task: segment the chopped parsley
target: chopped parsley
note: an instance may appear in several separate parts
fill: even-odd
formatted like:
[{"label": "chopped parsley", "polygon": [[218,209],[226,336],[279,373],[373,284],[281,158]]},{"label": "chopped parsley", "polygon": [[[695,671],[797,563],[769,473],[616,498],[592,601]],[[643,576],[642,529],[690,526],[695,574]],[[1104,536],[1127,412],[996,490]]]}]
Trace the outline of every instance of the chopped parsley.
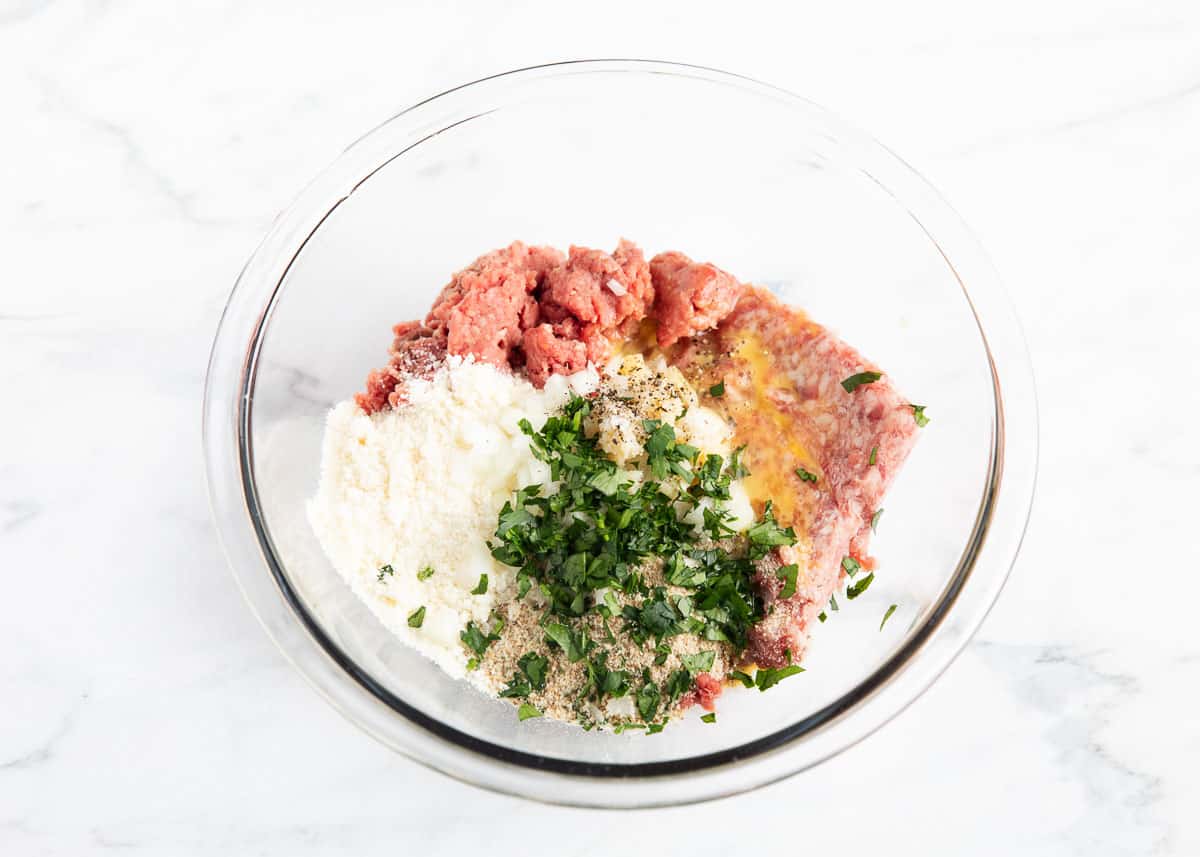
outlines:
[{"label": "chopped parsley", "polygon": [[914,420],[918,427],[924,427],[928,424],[930,420],[924,413],[926,406],[911,404],[909,406],[913,413]]},{"label": "chopped parsley", "polygon": [[390,577],[394,575],[394,569],[390,564],[386,564],[378,569],[377,578],[378,582],[383,582],[385,575]]},{"label": "chopped parsley", "polygon": [[852,393],[860,386],[873,383],[881,379],[882,374],[878,372],[866,371],[852,375],[841,382],[841,384],[847,393]]},{"label": "chopped parsley", "polygon": [[412,612],[407,618],[407,623],[409,627],[416,629],[422,628],[426,612],[426,607],[422,605]]},{"label": "chopped parsley", "polygon": [[875,445],[871,449],[868,461],[868,466],[876,466],[878,447],[879,446]]},{"label": "chopped parsley", "polygon": [[471,590],[471,594],[476,595],[480,595],[485,594],[488,590],[488,575],[485,573],[480,576],[478,583],[475,588]]},{"label": "chopped parsley", "polygon": [[723,378],[720,382],[710,387],[709,392],[710,396],[714,398],[719,398],[723,396],[725,392],[725,386]]},{"label": "chopped parsley", "polygon": [[883,509],[881,508],[874,512],[871,519],[870,524],[872,532],[876,532],[878,523],[883,513]]},{"label": "chopped parsley", "polygon": [[[582,677],[571,692],[579,713],[586,701],[602,708],[606,698],[631,698],[639,723],[614,724],[614,731],[643,727],[649,735],[661,730],[677,701],[694,691],[696,676],[712,672],[717,660],[716,648],[679,655],[679,668],[653,678],[649,668],[637,671],[609,668],[625,662],[614,657],[618,635],[643,649],[659,670],[671,661],[671,637],[682,634],[744,650],[750,628],[764,616],[764,606],[753,582],[757,562],[778,547],[796,544],[796,531],[780,523],[770,502],[737,543],[730,545],[734,522],[722,504],[731,498],[732,481],[748,475],[741,446],[727,457],[708,455],[679,439],[670,421],[642,419],[644,479],[632,480],[584,430],[593,403],[575,395],[537,430],[525,419],[519,423],[532,453],[549,471],[544,484],[523,485],[499,512],[490,548],[493,558],[515,570],[518,599],[536,588],[545,600],[540,626],[550,650],[545,655],[527,652],[500,695],[524,701],[547,686],[551,660],[563,656]],[[499,632],[470,623],[460,636],[476,667]],[[803,669],[791,664],[776,670],[757,670],[754,676],[734,670],[730,677],[763,691]],[[791,598],[798,589],[798,565],[779,568],[780,598]],[[800,467],[795,473],[802,482],[817,483],[817,474]],[[482,575],[474,594],[487,593],[487,575]],[[724,394],[723,379],[709,391],[714,398]],[[647,561],[661,561],[662,582],[657,584],[658,566],[646,567]],[[580,713],[582,720],[599,726],[592,714]]]},{"label": "chopped parsley", "polygon": [[842,559],[841,565],[848,575],[848,576],[853,577],[861,568],[860,562],[851,556],[847,556]]},{"label": "chopped parsley", "polygon": [[541,691],[545,688],[548,660],[544,657],[533,652],[528,652],[518,660],[518,670],[508,684],[499,694],[500,698],[517,697],[525,697],[535,690]]},{"label": "chopped parsley", "polygon": [[764,692],[777,684],[785,678],[804,672],[804,668],[797,665],[793,664],[781,668],[773,669],[757,669],[754,681],[760,692]]},{"label": "chopped parsley", "polygon": [[847,597],[852,600],[856,598],[868,589],[874,578],[874,573],[872,572],[853,585],[847,588],[846,593]]},{"label": "chopped parsley", "polygon": [[739,681],[747,688],[755,687],[755,682],[754,678],[744,672],[737,670],[730,671],[730,677]]},{"label": "chopped parsley", "polygon": [[522,703],[518,709],[518,717],[519,721],[524,721],[533,718],[538,718],[543,716],[542,712],[532,704],[526,703]]},{"label": "chopped parsley", "polygon": [[635,699],[637,709],[643,718],[648,721],[653,719],[658,710],[661,700],[661,695],[657,686],[654,682],[647,681],[638,692]]},{"label": "chopped parsley", "polygon": [[879,625],[879,630],[881,631],[888,620],[897,609],[899,605],[895,604],[891,604],[885,613]]},{"label": "chopped parsley", "polygon": [[[720,455],[702,456],[698,449],[677,441],[673,426],[658,420],[643,420],[645,461],[653,476],[633,485],[583,429],[592,403],[574,396],[557,415],[549,417],[539,431],[525,421],[520,422],[534,456],[548,465],[554,493],[547,493],[542,485],[524,486],[500,511],[491,548],[493,558],[518,570],[518,597],[537,586],[548,600],[546,634],[575,660],[583,658],[589,645],[563,636],[591,611],[624,624],[620,629],[640,644],[653,640],[653,646],[678,633],[690,633],[743,648],[748,630],[762,614],[762,605],[752,584],[753,562],[775,545],[795,543],[794,530],[779,527],[770,511],[752,530],[750,556],[735,555],[720,545],[701,546],[701,534],[683,518],[688,506],[698,506],[702,498],[728,499],[731,481],[744,475],[738,448],[726,464]],[[667,584],[688,589],[686,603],[645,585],[638,567],[651,557],[664,557]],[[717,543],[732,532],[725,510],[704,504],[704,530]],[[598,589],[624,594],[621,604],[595,595]],[[664,491],[664,479],[678,486]]]},{"label": "chopped parsley", "polygon": [[435,572],[432,566],[425,566],[417,572],[417,579],[423,581],[433,576]]},{"label": "chopped parsley", "polygon": [[707,672],[712,669],[715,659],[715,650],[708,650],[693,654],[684,654],[679,657],[687,672],[694,676],[694,675]]},{"label": "chopped parsley", "polygon": [[667,705],[669,706],[694,687],[694,680],[688,670],[684,669],[672,672],[668,678],[665,687],[668,700]]},{"label": "chopped parsley", "polygon": [[499,638],[499,628],[485,635],[474,621],[470,621],[460,635],[460,639],[466,647],[478,656],[482,656],[488,647]]},{"label": "chopped parsley", "polygon": [[760,559],[767,554],[772,547],[784,545],[794,545],[797,539],[793,527],[780,528],[773,514],[772,503],[769,499],[765,507],[763,519],[748,530],[747,534],[750,544],[750,558],[755,559]]},{"label": "chopped parsley", "polygon": [[785,600],[792,597],[797,591],[798,564],[791,564],[780,567],[776,572],[776,576],[785,581],[784,585],[778,595],[779,600]]},{"label": "chopped parsley", "polygon": [[827,622],[827,613],[823,611],[818,614],[818,618],[821,623]]},{"label": "chopped parsley", "polygon": [[749,471],[740,460],[746,448],[744,444],[734,449],[730,456],[730,461],[727,473],[734,479],[742,478],[751,475]]},{"label": "chopped parsley", "polygon": [[569,661],[574,663],[583,659],[586,654],[588,643],[586,635],[575,631],[560,623],[552,623],[545,627],[546,636],[559,646],[567,656]]},{"label": "chopped parsley", "polygon": [[716,722],[716,712],[710,712],[703,715],[699,718],[703,723],[711,724]]}]

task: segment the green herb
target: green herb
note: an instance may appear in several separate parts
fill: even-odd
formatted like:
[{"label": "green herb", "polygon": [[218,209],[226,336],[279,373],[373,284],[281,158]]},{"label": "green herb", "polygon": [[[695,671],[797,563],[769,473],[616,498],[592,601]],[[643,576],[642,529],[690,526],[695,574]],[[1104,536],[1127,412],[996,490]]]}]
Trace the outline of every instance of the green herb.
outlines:
[{"label": "green herb", "polygon": [[636,706],[643,719],[648,721],[653,719],[660,705],[661,697],[658,687],[652,682],[646,682],[638,692],[636,698]]},{"label": "green herb", "polygon": [[699,497],[706,496],[721,500],[730,500],[729,488],[731,479],[727,472],[723,472],[723,459],[720,455],[710,454],[705,457],[703,463],[696,473],[696,484],[689,488],[689,493],[693,496]]},{"label": "green herb", "polygon": [[793,527],[780,528],[773,514],[772,502],[768,500],[765,507],[763,520],[759,522],[746,531],[750,544],[750,559],[760,559],[774,546],[795,544],[796,536]]},{"label": "green herb", "polygon": [[881,508],[876,510],[871,519],[870,525],[873,533],[877,530],[877,525],[883,513],[883,509]]},{"label": "green herb", "polygon": [[478,669],[480,664],[479,659],[474,657],[468,659],[466,666],[467,671],[474,671]]},{"label": "green herb", "polygon": [[776,576],[786,582],[778,595],[778,600],[786,600],[796,594],[797,588],[798,564],[790,564],[780,567],[776,572]]},{"label": "green herb", "polygon": [[628,672],[621,670],[608,671],[601,683],[600,690],[603,695],[619,698],[625,696],[629,690]]},{"label": "green herb", "polygon": [[519,698],[526,697],[532,692],[532,688],[527,679],[518,673],[514,673],[513,677],[505,687],[497,694],[501,698]]},{"label": "green herb", "polygon": [[690,465],[698,455],[699,450],[684,444],[677,444],[673,427],[658,420],[643,420],[643,427],[648,437],[644,445],[647,456],[647,461],[656,479],[663,480],[672,474],[690,482],[693,475]]},{"label": "green herb", "polygon": [[666,663],[666,661],[672,651],[670,647],[666,642],[662,642],[655,646],[655,652],[656,656],[653,662],[655,666],[660,666]]},{"label": "green herb", "polygon": [[528,703],[522,703],[518,709],[518,719],[523,722],[528,719],[542,717],[542,712],[536,707]]},{"label": "green herb", "polygon": [[514,672],[513,677],[508,684],[499,694],[500,698],[521,697],[526,697],[534,690],[544,690],[548,660],[544,657],[533,652],[528,652],[518,660],[518,672]]},{"label": "green herb", "polygon": [[888,620],[897,609],[898,605],[896,604],[891,604],[888,608],[883,617],[880,624],[879,629],[881,631]]},{"label": "green herb", "polygon": [[[560,412],[548,418],[539,430],[521,420],[532,454],[548,466],[550,494],[540,484],[524,486],[500,510],[490,550],[496,560],[517,570],[517,595],[521,598],[536,585],[548,603],[542,622],[547,638],[574,663],[587,658],[587,695],[616,691],[634,693],[623,674],[608,670],[582,624],[589,612],[600,615],[608,642],[615,642],[615,632],[627,634],[639,645],[659,646],[658,657],[670,650],[667,639],[681,632],[744,649],[749,630],[762,615],[762,602],[753,583],[754,561],[778,545],[795,543],[795,530],[779,526],[770,507],[751,529],[749,550],[738,556],[719,544],[732,532],[729,515],[719,503],[729,498],[731,480],[745,476],[740,447],[725,460],[678,441],[672,426],[657,420],[643,420],[645,461],[653,476],[633,485],[583,429],[592,405],[584,398],[572,397]],[[647,586],[637,568],[649,557],[663,557],[667,588]],[[706,496],[719,502],[704,505],[704,530],[711,542],[683,517]],[[622,625],[608,627],[613,618]]]},{"label": "green herb", "polygon": [[582,660],[586,653],[586,640],[578,633],[560,623],[554,623],[546,626],[545,630],[546,636],[559,646],[567,655],[569,661],[573,663]]},{"label": "green herb", "polygon": [[518,667],[521,672],[528,680],[533,688],[540,691],[544,689],[549,661],[544,657],[532,651],[523,655],[518,661]]},{"label": "green herb", "polygon": [[848,587],[846,591],[847,597],[852,600],[856,598],[868,589],[874,578],[874,573],[872,572],[852,586]]},{"label": "green herb", "polygon": [[486,574],[481,574],[480,578],[475,588],[471,590],[471,594],[476,595],[481,595],[486,593],[488,589],[488,575]]},{"label": "green herb", "polygon": [[659,722],[647,724],[646,730],[646,734],[650,735],[662,732],[666,724],[666,720]]},{"label": "green herb", "polygon": [[802,482],[810,482],[815,484],[819,481],[817,475],[802,467],[796,467],[795,472]]},{"label": "green herb", "polygon": [[711,650],[707,650],[692,654],[684,654],[680,655],[681,662],[689,674],[694,675],[707,672],[712,669],[715,659],[715,651]]},{"label": "green herb", "polygon": [[395,573],[393,567],[389,564],[379,567],[377,578],[378,582],[383,582],[385,576],[391,576]]},{"label": "green herb", "polygon": [[829,606],[832,612],[839,612],[840,609],[837,601],[836,600],[836,596],[831,594]]},{"label": "green herb", "polygon": [[625,480],[621,473],[615,470],[601,470],[588,478],[587,485],[605,496],[611,496],[616,493]]},{"label": "green herb", "polygon": [[827,614],[823,611],[818,614],[818,618],[821,623],[826,622],[827,618]]},{"label": "green herb", "polygon": [[730,677],[740,681],[747,689],[755,686],[755,680],[749,675],[744,672],[736,670],[730,672]]},{"label": "green herb", "polygon": [[868,464],[870,466],[875,466],[877,459],[878,446],[876,445],[872,447],[869,457]]},{"label": "green herb", "polygon": [[841,384],[847,393],[851,393],[860,386],[878,381],[882,377],[882,373],[867,371],[852,375],[841,382]]},{"label": "green herb", "polygon": [[735,449],[730,456],[730,462],[726,471],[729,476],[733,479],[743,478],[750,475],[749,471],[740,460],[746,448],[745,443]]},{"label": "green herb", "polygon": [[804,672],[804,668],[797,665],[793,664],[781,668],[773,669],[757,669],[754,682],[760,692],[764,692],[777,684],[785,678]]},{"label": "green herb", "polygon": [[426,612],[426,608],[423,604],[410,614],[407,618],[407,623],[410,628],[421,628],[423,624]]},{"label": "green herb", "polygon": [[432,566],[425,566],[417,572],[417,579],[421,581],[427,580],[434,575],[435,571]]},{"label": "green herb", "polygon": [[694,685],[694,681],[688,670],[684,669],[672,672],[668,678],[665,688],[668,700],[667,705],[670,706],[684,694],[691,690]]},{"label": "green herb", "polygon": [[643,629],[650,634],[659,637],[666,636],[673,630],[678,613],[666,599],[660,598],[658,599],[645,601],[638,614],[637,619]]},{"label": "green herb", "polygon": [[719,398],[723,396],[725,391],[725,385],[723,379],[721,381],[709,388],[709,395],[714,398]]},{"label": "green herb", "polygon": [[930,419],[924,414],[925,406],[911,404],[908,406],[912,409],[914,420],[919,427],[924,427],[929,423]]},{"label": "green herb", "polygon": [[841,563],[842,567],[851,578],[861,569],[861,565],[858,560],[851,556],[845,556]]},{"label": "green herb", "polygon": [[716,722],[716,712],[710,712],[705,714],[700,717],[700,720],[705,723],[711,724]]},{"label": "green herb", "polygon": [[499,638],[498,629],[485,635],[474,621],[470,621],[466,627],[460,634],[460,640],[473,652],[478,656],[482,656],[488,647]]}]

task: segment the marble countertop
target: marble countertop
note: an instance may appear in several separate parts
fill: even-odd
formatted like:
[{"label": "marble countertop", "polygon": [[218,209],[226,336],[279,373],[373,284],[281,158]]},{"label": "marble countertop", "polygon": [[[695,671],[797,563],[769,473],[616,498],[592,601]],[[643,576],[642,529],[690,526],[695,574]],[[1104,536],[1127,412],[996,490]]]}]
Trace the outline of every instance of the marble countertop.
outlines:
[{"label": "marble countertop", "polygon": [[[1200,327],[1200,8],[1187,0],[1086,2],[765,4],[612,2],[574,10],[562,3],[189,3],[0,1],[0,260],[0,380],[6,404],[0,424],[0,566],[7,594],[0,602],[0,854],[285,854],[529,852],[535,837],[563,855],[634,853],[726,854],[754,843],[781,853],[1200,855],[1200,636],[1200,550],[1184,537],[1195,518],[1200,367],[1192,338]],[[548,60],[613,55],[667,58],[728,68],[796,90],[871,131],[937,184],[989,248],[1024,321],[1040,387],[1043,443],[1039,491],[1025,546],[1004,595],[973,643],[934,688],[884,730],[818,769],[747,796],[696,807],[620,815],[550,808],[462,786],[382,749],[323,704],[266,639],[228,574],[209,519],[200,456],[199,404],[208,347],[231,282],[278,210],[353,138],[412,101],[481,75]]]}]

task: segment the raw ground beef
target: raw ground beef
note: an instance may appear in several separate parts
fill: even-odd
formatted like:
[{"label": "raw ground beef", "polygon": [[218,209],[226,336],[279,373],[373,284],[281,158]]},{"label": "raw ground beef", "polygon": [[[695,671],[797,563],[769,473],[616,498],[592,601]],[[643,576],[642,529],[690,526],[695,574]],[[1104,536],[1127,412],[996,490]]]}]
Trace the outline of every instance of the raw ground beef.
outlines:
[{"label": "raw ground beef", "polygon": [[430,360],[448,355],[468,356],[499,367],[523,369],[530,381],[540,388],[551,374],[573,374],[591,363],[600,365],[611,356],[614,342],[632,337],[646,317],[656,320],[660,345],[713,327],[731,309],[743,287],[732,276],[709,264],[696,264],[680,253],[662,253],[649,265],[638,246],[622,238],[613,253],[573,246],[566,255],[551,247],[527,246],[520,241],[486,254],[455,275],[443,289],[424,321],[398,324],[388,365],[369,374],[366,391],[355,398],[363,409],[370,413],[403,402],[405,377],[428,376]]},{"label": "raw ground beef", "polygon": [[743,292],[744,286],[733,276],[709,263],[695,263],[684,254],[673,251],[657,255],[651,260],[650,269],[657,296],[654,306],[654,316],[657,322],[657,343],[662,348],[667,348],[681,339],[712,328],[728,315]]},{"label": "raw ground beef", "polygon": [[367,414],[396,406],[404,401],[404,382],[410,378],[430,378],[446,358],[446,340],[418,322],[403,322],[393,326],[394,340],[389,350],[390,360],[387,366],[369,373],[365,391],[355,395],[356,402]]},{"label": "raw ground beef", "polygon": [[[867,556],[871,517],[915,442],[918,429],[909,402],[897,392],[886,376],[847,393],[840,382],[860,372],[881,370],[831,333],[759,288],[747,288],[733,310],[712,333],[693,339],[673,352],[672,360],[702,388],[722,380],[726,390],[719,402],[736,421],[737,442],[749,442],[745,458],[752,477],[772,478],[781,524],[795,526],[799,539],[795,546],[779,548],[762,563],[756,579],[769,613],[751,632],[747,659],[762,667],[778,667],[800,659],[806,646],[809,628],[846,576],[842,560],[851,555],[868,573],[874,562]],[[785,601],[776,601],[783,583],[775,574],[780,565],[800,564],[797,593]],[[815,485],[793,474],[799,466],[819,476]]]}]

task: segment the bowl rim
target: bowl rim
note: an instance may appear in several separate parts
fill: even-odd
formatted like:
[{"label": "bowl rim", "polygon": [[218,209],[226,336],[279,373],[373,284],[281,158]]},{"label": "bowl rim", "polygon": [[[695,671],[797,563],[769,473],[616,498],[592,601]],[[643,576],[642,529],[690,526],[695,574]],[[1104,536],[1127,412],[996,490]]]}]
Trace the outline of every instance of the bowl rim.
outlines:
[{"label": "bowl rim", "polygon": [[[800,96],[754,79],[702,66],[661,61],[605,59],[542,64],[493,75],[455,87],[410,106],[363,135],[309,185],[279,217],[240,273],[221,319],[211,353],[205,387],[203,429],[210,505],[227,561],[246,600],[275,643],[311,684],[354,724],[413,759],[464,780],[514,794],[579,805],[640,806],[688,802],[747,790],[804,770],[857,743],[899,714],[940,676],[975,633],[998,596],[1019,549],[1031,510],[1037,463],[1037,404],[1032,372],[1020,327],[988,261],[963,222],[923,178],[886,148]],[[991,370],[995,410],[987,477],[974,526],[955,570],[935,605],[876,669],[836,700],[782,729],[739,746],[701,755],[646,763],[579,762],[516,750],[472,736],[433,718],[396,696],[341,650],[312,615],[288,579],[261,511],[254,476],[252,420],[258,357],[264,334],[293,262],[326,219],[380,168],[441,131],[479,115],[423,116],[457,94],[497,83],[518,86],[547,77],[590,71],[665,74],[733,85],[814,112],[843,129],[890,171],[888,184],[864,170],[902,205],[940,252],[972,310]],[[842,722],[893,686],[944,625],[987,550],[995,570],[969,625],[915,686],[866,726],[850,732],[830,750],[792,765],[773,766],[732,786],[682,790],[679,797],[623,802],[588,785],[561,796],[544,779],[588,783],[673,780],[735,768],[741,770]],[[346,698],[346,680],[435,741],[426,747],[420,736],[387,734],[369,700]],[[411,144],[393,152],[394,142],[376,138],[403,122]],[[485,776],[462,752],[502,766],[508,776]],[[538,788],[518,787],[527,778],[512,771],[533,774]],[[892,189],[899,178],[908,184],[903,198]],[[274,597],[260,584],[269,579]],[[954,245],[953,260],[943,245]]]}]

